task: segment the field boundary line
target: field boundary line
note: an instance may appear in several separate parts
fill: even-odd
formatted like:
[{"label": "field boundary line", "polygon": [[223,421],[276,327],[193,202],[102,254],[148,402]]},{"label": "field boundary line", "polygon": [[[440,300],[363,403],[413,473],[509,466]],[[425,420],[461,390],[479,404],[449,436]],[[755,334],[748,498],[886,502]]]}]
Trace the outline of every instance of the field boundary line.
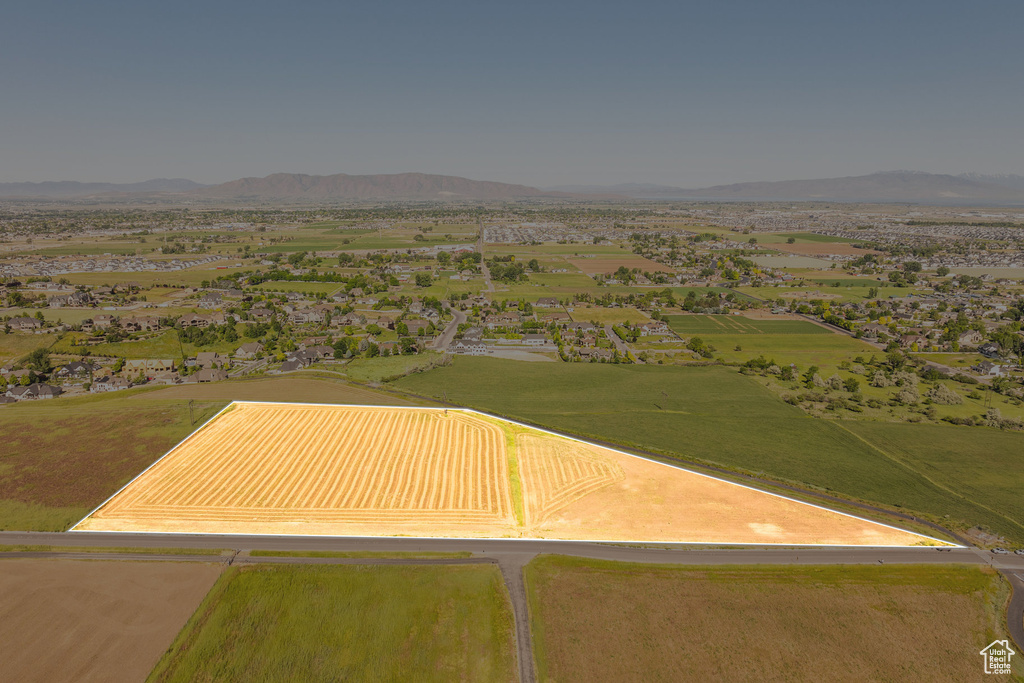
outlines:
[{"label": "field boundary line", "polygon": [[[353,404],[306,403],[255,401],[233,401],[226,406],[106,500],[68,530],[74,533],[78,526],[208,425],[234,405],[253,405],[300,406],[326,408],[368,408],[398,410],[443,411],[452,410],[487,418],[498,419],[514,425],[592,447],[606,450],[622,455],[652,463],[795,503],[907,534],[943,545],[966,547],[849,513],[818,505],[665,462],[631,453],[504,417],[465,407],[373,406]],[[935,546],[891,545],[848,545],[773,543],[734,543],[724,539],[721,543],[756,546],[862,547],[897,548],[931,547]],[[328,534],[257,534],[246,535],[263,536],[281,536],[351,538],[364,538],[359,536],[343,536]],[[155,534],[194,533],[198,535],[238,535],[225,533],[136,531],[104,531],[104,533],[138,533]],[[641,543],[645,541],[626,539],[586,539],[577,542],[606,543]],[[405,537],[422,539],[435,538],[447,538],[451,540],[475,540],[472,538],[448,537]],[[720,543],[716,541],[675,541],[682,544],[697,544]],[[520,539],[529,540],[572,542],[573,539]],[[476,540],[507,540],[499,538],[477,538]],[[372,536],[367,538],[388,538],[385,536]],[[78,530],[77,533],[86,533],[91,530]]]},{"label": "field boundary line", "polygon": [[92,510],[84,517],[67,530],[73,533],[77,527],[130,486],[137,480],[176,450],[184,444],[196,434],[233,406],[236,402],[232,401],[201,425],[189,434],[177,444],[139,473],[117,491]]}]

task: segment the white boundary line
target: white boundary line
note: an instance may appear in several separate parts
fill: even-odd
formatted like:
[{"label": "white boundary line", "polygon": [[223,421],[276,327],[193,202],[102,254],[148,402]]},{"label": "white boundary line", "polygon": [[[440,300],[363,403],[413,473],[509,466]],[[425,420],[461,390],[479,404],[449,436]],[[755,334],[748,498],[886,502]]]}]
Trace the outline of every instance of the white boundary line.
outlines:
[{"label": "white boundary line", "polygon": [[[328,408],[366,408],[408,410],[456,411],[498,420],[593,447],[598,448],[752,491],[915,536],[956,548],[967,547],[880,522],[779,494],[649,458],[593,443],[588,441],[506,418],[492,415],[471,408],[457,407],[451,408],[427,406],[388,406],[353,404],[335,404],[259,401],[233,401],[153,463],[73,526],[68,532],[76,531],[78,526],[215,419],[234,405],[298,406]],[[247,534],[149,531],[145,532],[95,530],[95,533],[135,533],[209,535],[218,536],[281,536],[285,537],[410,539],[417,540],[441,539],[446,540],[512,540],[591,543],[647,543],[651,544],[676,543],[687,545],[730,545],[753,546],[889,548],[932,548],[936,546],[896,545],[871,546],[867,545],[823,544],[759,543],[720,541],[644,541],[632,539],[607,540],[545,539],[494,537],[466,537],[354,536],[319,534]],[[77,530],[81,533],[87,533],[94,530]]]},{"label": "white boundary line", "polygon": [[68,530],[70,532],[75,531],[79,525],[108,503],[114,498],[134,483],[138,479],[184,444],[196,434],[218,417],[234,405],[236,401],[233,401],[226,406],[188,435],[166,453],[148,466],[117,491],[105,500]]}]

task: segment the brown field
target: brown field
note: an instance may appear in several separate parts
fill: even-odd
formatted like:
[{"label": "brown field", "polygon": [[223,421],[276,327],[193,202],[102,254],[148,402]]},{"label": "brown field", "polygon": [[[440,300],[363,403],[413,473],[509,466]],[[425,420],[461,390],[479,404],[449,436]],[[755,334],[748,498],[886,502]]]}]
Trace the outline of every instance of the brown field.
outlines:
[{"label": "brown field", "polygon": [[575,259],[571,258],[567,259],[570,263],[588,275],[600,273],[605,274],[613,273],[620,267],[625,267],[629,269],[638,268],[642,271],[654,272],[658,271],[671,272],[671,267],[665,265],[637,255],[618,256],[608,257],[599,256],[592,258]]},{"label": "brown field", "polygon": [[995,638],[1006,638],[1004,613],[1009,588],[991,568],[953,565],[861,566],[737,566],[679,567],[626,564],[541,556],[525,567],[538,680],[565,683],[599,681],[938,681],[985,680],[979,651]]},{"label": "brown field", "polygon": [[0,678],[10,681],[89,681],[144,680],[213,585],[223,565],[198,563],[32,560],[7,559],[0,564]]},{"label": "brown field", "polygon": [[183,384],[155,391],[142,393],[135,396],[138,400],[155,399],[184,399],[240,401],[258,401],[386,405],[409,405],[409,402],[386,394],[356,387],[332,380],[292,377],[197,384]]},{"label": "brown field", "polygon": [[168,455],[76,528],[83,530],[494,537],[757,543],[806,543],[872,545],[911,545],[926,541],[923,537],[606,449],[465,411],[420,408],[288,405],[238,403]]}]

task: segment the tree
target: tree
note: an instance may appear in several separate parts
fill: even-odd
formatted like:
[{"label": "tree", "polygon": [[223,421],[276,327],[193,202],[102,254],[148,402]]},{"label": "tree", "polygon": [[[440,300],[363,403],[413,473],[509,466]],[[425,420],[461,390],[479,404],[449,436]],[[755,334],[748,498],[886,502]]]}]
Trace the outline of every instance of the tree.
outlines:
[{"label": "tree", "polygon": [[118,358],[115,362],[112,368],[112,373],[117,373],[121,371],[124,367],[125,363],[125,358]]},{"label": "tree", "polygon": [[28,366],[40,373],[48,373],[52,368],[49,356],[49,350],[45,348],[37,348],[29,354],[27,361]]},{"label": "tree", "polygon": [[944,277],[949,274],[950,270],[947,266],[940,266],[936,272],[939,277]]},{"label": "tree", "polygon": [[794,237],[789,237],[787,240],[787,244],[793,244],[796,242],[796,238]]},{"label": "tree", "polygon": [[422,272],[416,274],[415,278],[415,282],[418,287],[429,287],[432,283],[432,279],[429,273]]},{"label": "tree", "polygon": [[447,265],[451,259],[451,255],[447,252],[442,252],[438,254],[437,261],[438,259],[439,264],[443,265]]},{"label": "tree", "polygon": [[859,389],[860,383],[858,379],[853,377],[850,377],[843,382],[843,385],[846,390],[851,393],[856,393]]}]

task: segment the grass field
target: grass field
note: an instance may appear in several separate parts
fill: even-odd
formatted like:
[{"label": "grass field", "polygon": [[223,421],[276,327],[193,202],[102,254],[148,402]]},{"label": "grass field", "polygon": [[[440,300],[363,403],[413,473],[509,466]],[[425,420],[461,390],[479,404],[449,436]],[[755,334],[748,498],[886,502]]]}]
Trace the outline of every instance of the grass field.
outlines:
[{"label": "grass field", "polygon": [[595,322],[601,326],[608,323],[619,324],[625,322],[633,324],[644,324],[650,322],[650,318],[635,308],[608,308],[592,306],[576,306],[570,314],[572,320],[580,322]]},{"label": "grass field", "polygon": [[236,567],[226,571],[150,676],[150,681],[244,680],[248,681],[383,680],[449,681],[462,680],[515,681],[517,676],[511,607],[497,566],[402,567],[398,566],[297,567]]},{"label": "grass field", "polygon": [[540,681],[594,681],[827,680],[832,681],[983,680],[980,650],[996,638],[1006,638],[1004,614],[1009,587],[992,569],[963,566],[785,566],[678,567],[622,564],[542,555],[525,568],[537,667]]},{"label": "grass field", "polygon": [[[103,396],[19,404],[0,410],[0,440],[4,445],[0,455],[0,530],[26,530],[61,531],[77,521],[193,430],[186,402],[156,401],[138,404],[126,397]],[[224,403],[200,402],[195,407],[196,417],[201,420],[211,417]]]},{"label": "grass field", "polygon": [[1005,518],[1000,528],[1016,529],[1018,538],[1024,536],[1024,451],[1023,435],[1014,432],[940,425],[908,425],[896,423],[848,421],[841,425],[874,446],[925,475],[938,486],[961,495]]},{"label": "grass field", "polygon": [[129,359],[161,358],[170,359],[180,362],[183,356],[194,357],[198,351],[214,351],[224,355],[229,355],[247,340],[240,338],[234,342],[219,341],[212,345],[199,347],[187,342],[180,343],[176,330],[169,330],[154,337],[142,340],[105,343],[87,346],[72,346],[72,340],[82,340],[90,335],[83,333],[69,333],[49,347],[52,352],[75,355],[79,354],[84,350],[88,350],[91,355],[100,356],[121,357]]},{"label": "grass field", "polygon": [[265,401],[305,403],[322,403],[376,405],[409,405],[409,401],[386,394],[350,385],[340,380],[311,377],[307,375],[291,375],[279,377],[248,379],[198,384],[185,384],[132,394],[132,398],[141,401],[168,399],[206,401]]},{"label": "grass field", "polygon": [[59,335],[53,334],[25,334],[17,333],[3,334],[0,327],[0,363],[19,358],[38,348],[50,348]]},{"label": "grass field", "polygon": [[440,354],[428,352],[424,354],[353,359],[345,365],[343,372],[352,379],[361,382],[379,382],[389,378],[425,369],[440,360]]},{"label": "grass field", "polygon": [[[987,473],[964,471],[964,480],[943,487],[929,480],[930,456],[922,450],[919,461],[906,461],[865,441],[839,423],[813,418],[786,404],[759,383],[730,369],[717,367],[696,368],[591,364],[531,364],[497,359],[457,357],[452,365],[399,379],[393,385],[423,396],[446,397],[450,401],[578,434],[701,461],[891,507],[912,510],[953,527],[964,528],[979,524],[995,529],[1017,543],[1024,543],[1024,531],[1005,520],[1014,510],[995,507],[988,494],[973,496],[971,490]],[[1011,454],[1024,451],[1024,434],[1008,432],[1001,436],[1012,449],[994,453],[1011,486],[1024,486]],[[887,427],[913,443],[923,425],[895,424]],[[984,428],[971,428],[963,438],[990,433]]]},{"label": "grass field", "polygon": [[752,319],[741,316],[719,315],[671,315],[664,318],[670,327],[680,335],[685,337],[721,334],[731,335],[742,334],[791,335],[811,335],[834,334],[829,330],[805,320],[774,320]]},{"label": "grass field", "polygon": [[270,292],[297,292],[314,294],[321,293],[329,296],[341,289],[342,285],[338,283],[323,282],[279,281],[269,281],[256,286],[255,289]]}]

